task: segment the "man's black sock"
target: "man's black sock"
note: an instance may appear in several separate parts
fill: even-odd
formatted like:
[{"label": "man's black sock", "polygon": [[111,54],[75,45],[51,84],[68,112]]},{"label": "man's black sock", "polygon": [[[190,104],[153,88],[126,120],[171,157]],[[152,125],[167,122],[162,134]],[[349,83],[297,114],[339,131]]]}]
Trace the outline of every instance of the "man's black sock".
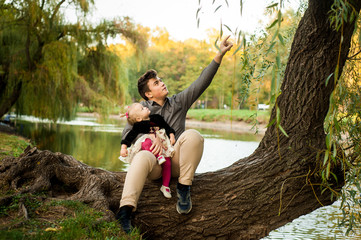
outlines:
[{"label": "man's black sock", "polygon": [[187,190],[190,188],[190,185],[184,185],[178,182],[177,184],[177,188],[182,191]]}]

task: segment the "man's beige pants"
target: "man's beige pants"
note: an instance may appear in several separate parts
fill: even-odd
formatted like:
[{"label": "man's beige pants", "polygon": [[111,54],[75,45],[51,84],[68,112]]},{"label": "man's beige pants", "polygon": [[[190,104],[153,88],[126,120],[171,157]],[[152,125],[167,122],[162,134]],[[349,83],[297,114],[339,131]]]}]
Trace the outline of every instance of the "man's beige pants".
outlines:
[{"label": "man's beige pants", "polygon": [[[120,203],[120,207],[127,205],[134,207],[132,211],[136,210],[138,200],[142,191],[147,178],[151,180],[159,179],[161,177],[162,169],[161,165],[159,165],[154,154],[148,151],[141,151],[135,155],[130,165],[126,176]],[[172,164],[172,177],[178,177],[178,182],[185,185],[192,185],[194,174],[203,154],[204,140],[198,131],[191,129],[182,133],[174,146],[175,152],[171,162]]]}]

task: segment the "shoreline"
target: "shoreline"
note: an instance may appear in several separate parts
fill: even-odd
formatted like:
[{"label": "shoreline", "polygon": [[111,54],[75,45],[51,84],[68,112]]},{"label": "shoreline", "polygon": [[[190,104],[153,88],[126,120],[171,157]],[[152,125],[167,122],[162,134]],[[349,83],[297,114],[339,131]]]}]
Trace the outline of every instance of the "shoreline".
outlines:
[{"label": "shoreline", "polygon": [[208,129],[212,129],[220,131],[224,131],[240,133],[246,133],[260,135],[264,135],[267,129],[265,124],[252,125],[252,124],[240,121],[236,122],[235,121],[221,122],[211,122],[199,121],[191,119],[187,119],[186,122],[186,128],[197,128]]},{"label": "shoreline", "polygon": [[[226,121],[228,122],[218,121],[208,122],[204,121],[200,121],[192,119],[186,119],[186,128],[195,128],[208,129],[212,129],[220,131],[224,131],[240,133],[246,133],[260,135],[264,135],[267,129],[267,124],[260,124],[254,125],[251,123],[249,123],[241,121]],[[93,117],[98,118],[100,114],[94,113],[85,113],[81,112],[83,113],[77,113],[77,116],[84,117]],[[109,118],[114,119],[116,119],[120,121],[125,121],[125,118],[121,119],[118,115],[109,115]]]},{"label": "shoreline", "polygon": [[[219,131],[224,131],[237,133],[241,133],[253,134],[263,136],[267,129],[267,124],[261,123],[263,124],[258,124],[254,125],[253,123],[249,123],[242,121],[215,121],[209,122],[205,121],[201,121],[193,119],[186,119],[186,128],[209,129]],[[15,128],[9,125],[2,123],[0,126],[0,132],[6,132],[10,134],[18,134]],[[86,113],[82,112],[76,114],[76,116],[83,117],[100,118],[100,115],[96,113]],[[108,118],[117,120],[121,122],[126,121],[125,118],[121,118],[117,115],[113,114],[108,116]]]}]

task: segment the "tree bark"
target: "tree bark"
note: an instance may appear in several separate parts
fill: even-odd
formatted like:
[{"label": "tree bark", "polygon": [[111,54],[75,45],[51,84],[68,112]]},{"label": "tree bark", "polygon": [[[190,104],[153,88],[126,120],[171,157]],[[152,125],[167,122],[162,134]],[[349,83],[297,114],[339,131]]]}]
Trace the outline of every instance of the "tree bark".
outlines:
[{"label": "tree bark", "polygon": [[[21,81],[15,84],[16,85],[12,88],[11,89],[8,85],[8,80],[3,80],[1,86],[4,88],[0,90],[0,118],[1,118],[7,113],[11,110],[12,106],[16,103],[20,96],[22,88],[22,83]],[[4,76],[5,79],[8,76]],[[0,81],[2,80],[1,78]]]},{"label": "tree bark", "polygon": [[[160,182],[147,182],[140,198],[138,208],[132,221],[135,226],[140,227],[148,239],[258,239],[267,235],[271,231],[291,221],[320,207],[320,201],[324,206],[332,203],[330,191],[322,194],[318,185],[320,181],[317,172],[323,149],[325,149],[325,134],[323,125],[329,106],[330,95],[335,86],[334,81],[330,80],[327,86],[325,82],[328,76],[333,73],[338,62],[342,68],[347,57],[354,28],[353,22],[343,26],[343,41],[340,46],[341,33],[332,30],[327,15],[333,1],[325,0],[310,0],[309,5],[295,35],[289,59],[281,89],[282,93],[277,100],[281,116],[281,125],[290,137],[284,136],[275,125],[269,126],[259,146],[251,156],[241,159],[232,165],[221,170],[196,175],[192,189],[193,210],[187,215],[180,215],[175,211],[176,195],[171,199],[164,199],[159,190]],[[6,187],[23,192],[35,192],[48,190],[52,197],[56,197],[83,201],[104,212],[109,220],[114,218],[113,212],[117,211],[126,173],[111,172],[93,168],[79,162],[69,155],[28,148],[20,158],[10,158],[3,160],[0,166],[0,187]],[[341,169],[334,165],[333,171],[339,179],[336,189],[343,186]],[[361,6],[359,1],[353,5],[358,12]],[[272,109],[271,119],[276,118],[276,109]],[[175,178],[170,189],[175,193]]]},{"label": "tree bark", "polygon": [[4,189],[11,189],[16,191],[16,194],[33,193],[48,191],[50,197],[72,200],[78,200],[89,204],[93,207],[104,212],[106,220],[114,220],[114,214],[108,210],[116,211],[119,206],[119,200],[121,196],[121,191],[125,177],[125,173],[110,172],[105,170],[94,168],[80,162],[71,156],[60,153],[55,153],[46,150],[44,151],[39,150],[35,147],[31,148],[30,146],[17,158],[4,158],[0,164],[0,186]]}]

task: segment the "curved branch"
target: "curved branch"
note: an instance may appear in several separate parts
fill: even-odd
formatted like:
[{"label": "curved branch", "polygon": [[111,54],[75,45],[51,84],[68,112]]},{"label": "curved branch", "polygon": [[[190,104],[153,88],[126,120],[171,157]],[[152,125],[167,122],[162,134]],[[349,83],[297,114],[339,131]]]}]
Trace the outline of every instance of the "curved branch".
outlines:
[{"label": "curved branch", "polygon": [[50,20],[50,29],[52,29],[53,23],[53,21],[61,6],[65,1],[66,0],[61,0],[56,6],[53,13],[52,14]]},{"label": "curved branch", "polygon": [[354,59],[354,57],[356,57],[359,53],[360,55],[361,51],[360,49],[358,52],[351,56],[346,59],[349,60],[361,60],[359,59]]}]

